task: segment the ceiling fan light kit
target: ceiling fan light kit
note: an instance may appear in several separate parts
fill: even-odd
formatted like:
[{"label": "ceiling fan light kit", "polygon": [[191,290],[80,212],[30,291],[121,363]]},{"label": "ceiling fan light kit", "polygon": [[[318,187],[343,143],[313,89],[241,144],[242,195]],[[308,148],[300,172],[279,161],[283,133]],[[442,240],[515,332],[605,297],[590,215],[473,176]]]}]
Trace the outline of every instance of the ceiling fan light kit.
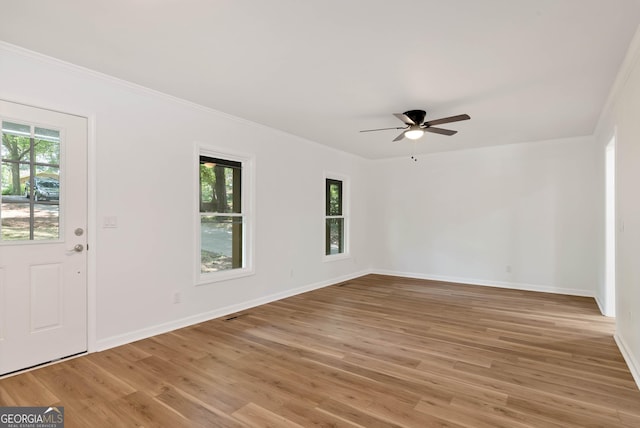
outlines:
[{"label": "ceiling fan light kit", "polygon": [[411,125],[409,129],[405,131],[404,132],[404,136],[409,139],[416,140],[420,138],[424,135],[424,130],[419,127],[421,126],[417,125]]},{"label": "ceiling fan light kit", "polygon": [[392,141],[398,141],[407,138],[413,140],[419,139],[427,132],[450,136],[456,134],[457,131],[441,128],[432,127],[437,125],[465,120],[469,120],[470,116],[466,114],[458,115],[424,122],[426,114],[425,110],[410,110],[400,114],[395,112],[394,116],[401,120],[406,125],[403,127],[399,127],[363,130],[359,132],[368,132],[395,129],[400,129],[405,130]]}]

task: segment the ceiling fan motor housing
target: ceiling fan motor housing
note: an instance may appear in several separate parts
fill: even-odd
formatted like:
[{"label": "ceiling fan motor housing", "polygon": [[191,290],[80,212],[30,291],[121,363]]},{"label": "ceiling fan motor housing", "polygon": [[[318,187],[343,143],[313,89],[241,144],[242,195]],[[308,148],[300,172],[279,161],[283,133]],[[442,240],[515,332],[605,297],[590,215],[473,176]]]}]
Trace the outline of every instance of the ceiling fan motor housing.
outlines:
[{"label": "ceiling fan motor housing", "polygon": [[403,113],[403,114],[409,118],[417,125],[419,125],[423,123],[426,115],[426,111],[422,110],[410,110]]}]

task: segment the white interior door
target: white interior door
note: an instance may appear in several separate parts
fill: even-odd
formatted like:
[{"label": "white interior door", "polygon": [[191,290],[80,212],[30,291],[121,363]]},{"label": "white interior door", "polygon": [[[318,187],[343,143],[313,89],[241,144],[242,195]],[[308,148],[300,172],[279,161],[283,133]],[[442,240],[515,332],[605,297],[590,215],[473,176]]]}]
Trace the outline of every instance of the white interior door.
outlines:
[{"label": "white interior door", "polygon": [[87,351],[87,259],[86,255],[87,199],[87,119],[80,117],[8,102],[0,100],[0,120],[2,124],[2,139],[0,167],[0,184],[2,191],[0,210],[0,375]]}]

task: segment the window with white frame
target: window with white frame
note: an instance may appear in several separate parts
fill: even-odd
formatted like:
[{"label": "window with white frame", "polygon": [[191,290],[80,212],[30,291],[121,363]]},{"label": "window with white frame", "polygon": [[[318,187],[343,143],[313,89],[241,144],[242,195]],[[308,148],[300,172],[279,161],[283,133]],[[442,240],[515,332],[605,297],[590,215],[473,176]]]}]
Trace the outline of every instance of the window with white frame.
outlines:
[{"label": "window with white frame", "polygon": [[330,256],[343,255],[348,253],[348,219],[347,215],[348,183],[344,177],[339,177],[327,176],[325,179],[325,256]]},{"label": "window with white frame", "polygon": [[249,247],[250,243],[250,232],[248,187],[250,164],[249,160],[200,149],[199,154],[199,183],[198,190],[199,212],[199,282],[208,282],[252,273]]}]

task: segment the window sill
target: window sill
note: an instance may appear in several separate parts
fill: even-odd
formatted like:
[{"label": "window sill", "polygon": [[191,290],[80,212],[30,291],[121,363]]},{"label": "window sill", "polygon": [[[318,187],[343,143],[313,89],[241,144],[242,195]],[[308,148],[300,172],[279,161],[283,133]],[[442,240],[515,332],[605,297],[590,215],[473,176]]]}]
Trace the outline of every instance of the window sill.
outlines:
[{"label": "window sill", "polygon": [[348,259],[352,258],[351,257],[350,253],[339,253],[341,254],[325,255],[323,257],[323,262],[331,262],[343,260]]},{"label": "window sill", "polygon": [[225,271],[206,274],[201,274],[197,276],[196,282],[196,286],[204,285],[212,283],[221,282],[254,275],[255,273],[254,269],[243,268],[245,269],[237,269]]}]

